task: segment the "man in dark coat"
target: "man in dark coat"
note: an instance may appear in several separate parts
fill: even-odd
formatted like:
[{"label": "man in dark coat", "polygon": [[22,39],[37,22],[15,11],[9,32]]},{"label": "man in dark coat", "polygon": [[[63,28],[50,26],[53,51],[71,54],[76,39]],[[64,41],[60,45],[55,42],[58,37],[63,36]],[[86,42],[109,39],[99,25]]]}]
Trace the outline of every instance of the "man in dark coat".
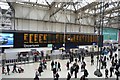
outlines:
[{"label": "man in dark coat", "polygon": [[40,76],[41,76],[41,72],[43,72],[42,67],[43,66],[39,66],[38,71]]},{"label": "man in dark coat", "polygon": [[91,55],[91,61],[94,57],[93,52]]},{"label": "man in dark coat", "polygon": [[77,62],[77,57],[75,60],[76,64]]},{"label": "man in dark coat", "polygon": [[81,62],[81,54],[79,52],[79,62]]},{"label": "man in dark coat", "polygon": [[55,79],[56,73],[57,71],[55,67],[53,69],[53,76]]},{"label": "man in dark coat", "polygon": [[15,71],[17,73],[16,67],[16,63],[14,63],[13,68],[13,72],[12,70],[13,74]]},{"label": "man in dark coat", "polygon": [[116,70],[115,72],[116,76],[116,80],[119,80],[119,74],[120,74],[119,70]]},{"label": "man in dark coat", "polygon": [[71,76],[69,72],[68,71],[67,80],[70,80]]},{"label": "man in dark coat", "polygon": [[89,74],[87,70],[85,68],[84,72],[84,76],[87,77]]},{"label": "man in dark coat", "polygon": [[37,76],[36,74],[34,80],[39,80],[38,74]]},{"label": "man in dark coat", "polygon": [[67,65],[67,70],[69,70],[69,62],[68,60],[66,67]]},{"label": "man in dark coat", "polygon": [[44,53],[45,52],[41,51],[41,57],[44,58]]},{"label": "man in dark coat", "polygon": [[59,61],[58,63],[58,70],[62,71],[61,70],[61,65]]},{"label": "man in dark coat", "polygon": [[77,78],[77,74],[79,70],[79,66],[77,64],[75,67],[75,78]]},{"label": "man in dark coat", "polygon": [[60,74],[56,73],[55,80],[59,80],[59,75]]},{"label": "man in dark coat", "polygon": [[52,61],[51,64],[51,70],[52,70],[54,65],[54,61]]},{"label": "man in dark coat", "polygon": [[104,66],[106,69],[107,66],[107,62],[105,60],[104,62]]},{"label": "man in dark coat", "polygon": [[71,56],[71,61],[73,62],[74,61],[73,52]]},{"label": "man in dark coat", "polygon": [[84,62],[84,56],[82,56],[82,62]]},{"label": "man in dark coat", "polygon": [[114,69],[112,65],[110,68],[110,77],[112,77],[112,73]]},{"label": "man in dark coat", "polygon": [[119,67],[119,63],[117,63],[116,66],[116,68],[114,69],[118,70],[120,66]]},{"label": "man in dark coat", "polygon": [[109,52],[110,50],[110,57],[109,55],[111,61],[113,54],[113,52],[110,48]]},{"label": "man in dark coat", "polygon": [[106,67],[105,71],[105,75],[107,79],[108,77],[108,69]]},{"label": "man in dark coat", "polygon": [[71,77],[73,74],[74,69],[72,65],[70,69]]},{"label": "man in dark coat", "polygon": [[117,55],[118,56],[115,52],[115,59],[117,59]]},{"label": "man in dark coat", "polygon": [[7,65],[7,72],[9,76],[10,74],[9,75],[10,70],[9,65]]}]

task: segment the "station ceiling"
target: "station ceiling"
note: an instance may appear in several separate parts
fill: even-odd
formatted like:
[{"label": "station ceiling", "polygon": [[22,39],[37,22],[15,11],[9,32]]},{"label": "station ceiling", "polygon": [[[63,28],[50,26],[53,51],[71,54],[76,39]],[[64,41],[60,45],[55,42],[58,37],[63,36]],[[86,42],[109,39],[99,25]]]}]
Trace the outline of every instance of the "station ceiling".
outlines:
[{"label": "station ceiling", "polygon": [[72,12],[79,14],[84,11],[86,13],[89,15],[91,15],[95,17],[96,17],[96,23],[99,23],[100,21],[101,14],[103,19],[104,16],[104,24],[109,27],[111,26],[109,25],[114,25],[114,24],[118,25],[119,30],[120,28],[120,1],[118,0],[2,0],[0,3],[0,7],[3,8],[8,9],[9,7],[7,3],[8,2],[13,2],[25,4],[32,4],[41,6],[50,8],[54,8],[56,7],[58,8],[51,16],[55,14],[59,11],[64,9],[66,10],[70,10]]}]

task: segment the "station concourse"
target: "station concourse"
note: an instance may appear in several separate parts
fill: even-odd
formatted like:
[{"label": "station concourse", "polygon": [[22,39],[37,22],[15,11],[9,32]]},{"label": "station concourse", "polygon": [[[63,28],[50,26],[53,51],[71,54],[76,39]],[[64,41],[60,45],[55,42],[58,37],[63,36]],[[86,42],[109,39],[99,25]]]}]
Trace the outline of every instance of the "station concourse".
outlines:
[{"label": "station concourse", "polygon": [[22,80],[26,79],[33,80],[87,80],[96,80],[100,79],[105,80],[119,80],[120,78],[120,20],[120,1],[104,0],[99,1],[97,0],[39,0],[11,0],[13,1],[7,0],[1,0],[0,3],[0,61],[0,80]]}]

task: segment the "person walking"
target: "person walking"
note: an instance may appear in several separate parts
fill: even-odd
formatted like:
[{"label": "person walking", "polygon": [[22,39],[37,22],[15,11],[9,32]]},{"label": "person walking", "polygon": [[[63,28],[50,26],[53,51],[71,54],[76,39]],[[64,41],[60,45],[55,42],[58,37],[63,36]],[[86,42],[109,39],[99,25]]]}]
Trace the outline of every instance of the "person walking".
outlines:
[{"label": "person walking", "polygon": [[34,80],[39,80],[39,78],[37,74],[37,72],[36,72]]},{"label": "person walking", "polygon": [[61,65],[59,61],[58,63],[58,70],[62,71],[61,70]]},{"label": "person walking", "polygon": [[115,52],[115,55],[114,56],[116,60],[118,56]]},{"label": "person walking", "polygon": [[95,60],[91,59],[91,65],[94,65],[94,61]]},{"label": "person walking", "polygon": [[14,72],[18,73],[16,69],[16,63],[14,63],[13,67],[13,71],[11,72],[15,73]]},{"label": "person walking", "polygon": [[72,65],[70,69],[71,77],[73,74],[74,69]]},{"label": "person walking", "polygon": [[7,72],[9,76],[10,74],[9,75],[10,70],[9,65],[7,65]]},{"label": "person walking", "polygon": [[106,67],[105,72],[105,77],[108,78],[108,69]]},{"label": "person walking", "polygon": [[75,63],[77,63],[77,57],[75,60]]},{"label": "person walking", "polygon": [[110,77],[112,77],[112,73],[114,68],[113,67],[112,65],[110,68]]},{"label": "person walking", "polygon": [[5,74],[5,68],[6,67],[2,66],[2,74]]},{"label": "person walking", "polygon": [[53,60],[51,63],[51,70],[53,70],[54,62]]},{"label": "person walking", "polygon": [[118,70],[120,66],[119,63],[117,63],[115,69]]},{"label": "person walking", "polygon": [[105,60],[104,62],[104,66],[106,69],[107,66],[107,62]]},{"label": "person walking", "polygon": [[81,54],[79,52],[79,56],[78,59],[79,57],[79,62],[81,62]]},{"label": "person walking", "polygon": [[116,76],[116,80],[119,80],[119,74],[120,74],[119,70],[116,70],[115,72]]},{"label": "person walking", "polygon": [[66,67],[67,65],[67,70],[69,70],[69,62],[68,60]]},{"label": "person walking", "polygon": [[86,68],[84,71],[84,75],[86,78],[89,74]]},{"label": "person walking", "polygon": [[56,69],[54,64],[53,71],[53,76],[55,79],[56,73],[57,72]]},{"label": "person walking", "polygon": [[91,55],[91,61],[94,57],[93,52]]},{"label": "person walking", "polygon": [[56,71],[58,71],[58,65],[56,61],[55,64]]},{"label": "person walking", "polygon": [[79,70],[79,68],[78,64],[76,64],[75,69],[75,78],[77,78],[77,74]]},{"label": "person walking", "polygon": [[55,80],[59,80],[59,75],[60,74],[56,73]]},{"label": "person walking", "polygon": [[69,72],[68,71],[67,80],[70,80],[71,78],[71,76]]},{"label": "person walking", "polygon": [[84,62],[84,56],[82,56],[82,62]]},{"label": "person walking", "polygon": [[40,77],[41,75],[42,71],[43,73],[42,66],[39,66],[38,70]]},{"label": "person walking", "polygon": [[73,52],[71,55],[71,61],[73,62],[74,61]]}]

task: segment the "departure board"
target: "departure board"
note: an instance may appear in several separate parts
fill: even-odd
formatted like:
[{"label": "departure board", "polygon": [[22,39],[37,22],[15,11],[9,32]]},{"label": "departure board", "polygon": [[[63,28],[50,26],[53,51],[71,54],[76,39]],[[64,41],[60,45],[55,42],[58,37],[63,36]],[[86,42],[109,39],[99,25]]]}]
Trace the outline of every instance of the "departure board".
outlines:
[{"label": "departure board", "polygon": [[[21,35],[21,40],[22,42],[20,43],[23,43],[25,47],[30,45],[30,47],[35,45],[36,46],[47,46],[47,44],[61,44],[65,43],[70,44],[75,44],[73,43],[78,44],[80,45],[81,43],[82,45],[86,44],[84,45],[89,44],[87,45],[94,43],[92,42],[96,42],[97,44],[98,40],[98,36],[97,35],[87,34],[69,34],[55,33],[22,33],[20,34],[19,32],[19,36],[14,36],[17,38],[19,38]],[[16,43],[17,47],[19,47],[18,44],[19,40],[18,42],[16,38],[15,41],[15,45]],[[20,45],[22,46],[23,45],[19,44]]]},{"label": "departure board", "polygon": [[67,35],[61,34],[56,34],[44,33],[36,34],[38,33],[32,34],[34,33],[27,33],[29,34],[25,33],[24,36],[24,43],[64,43],[64,41],[67,42],[74,42],[72,43],[77,42],[91,42],[89,43],[93,42],[97,42],[97,38],[98,40],[97,35],[91,35],[77,34],[65,34]]}]

